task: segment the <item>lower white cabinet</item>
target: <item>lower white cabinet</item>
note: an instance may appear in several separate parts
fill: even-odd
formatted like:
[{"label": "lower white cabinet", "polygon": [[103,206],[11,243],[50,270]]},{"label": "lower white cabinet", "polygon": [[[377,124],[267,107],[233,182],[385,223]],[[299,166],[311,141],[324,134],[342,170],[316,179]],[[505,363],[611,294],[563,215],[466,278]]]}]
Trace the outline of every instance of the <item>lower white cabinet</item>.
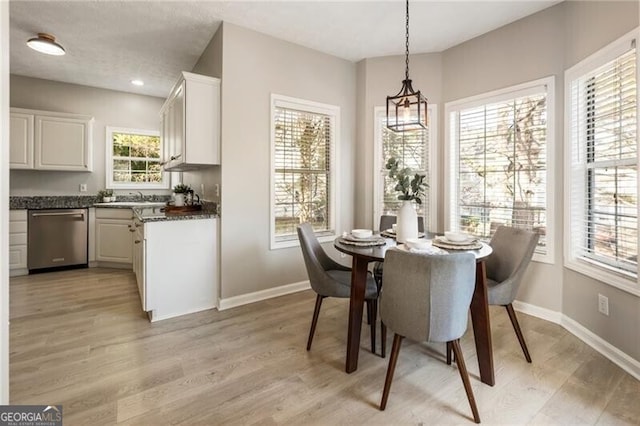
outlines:
[{"label": "lower white cabinet", "polygon": [[133,261],[133,212],[129,209],[97,208],[95,225],[96,227],[96,244],[95,248],[96,258],[97,262],[106,262],[120,264],[131,265]]},{"label": "lower white cabinet", "polygon": [[28,275],[27,262],[27,249],[28,239],[27,235],[28,225],[28,221],[27,210],[10,210],[9,237],[9,268],[11,276]]},{"label": "lower white cabinet", "polygon": [[134,244],[134,269],[144,311],[149,311],[151,322],[187,314],[217,307],[218,297],[217,218],[150,222],[142,223],[136,230]]}]

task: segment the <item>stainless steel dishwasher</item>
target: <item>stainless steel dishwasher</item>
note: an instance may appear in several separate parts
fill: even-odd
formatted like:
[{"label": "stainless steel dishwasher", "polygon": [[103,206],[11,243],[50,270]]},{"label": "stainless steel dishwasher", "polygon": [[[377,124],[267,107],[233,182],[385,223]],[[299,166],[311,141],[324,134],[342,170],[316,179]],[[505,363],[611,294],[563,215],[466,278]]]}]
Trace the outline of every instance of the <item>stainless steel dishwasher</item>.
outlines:
[{"label": "stainless steel dishwasher", "polygon": [[35,270],[68,266],[86,266],[88,262],[88,209],[52,209],[50,210],[29,210],[28,225],[28,258],[27,265],[29,270]]}]

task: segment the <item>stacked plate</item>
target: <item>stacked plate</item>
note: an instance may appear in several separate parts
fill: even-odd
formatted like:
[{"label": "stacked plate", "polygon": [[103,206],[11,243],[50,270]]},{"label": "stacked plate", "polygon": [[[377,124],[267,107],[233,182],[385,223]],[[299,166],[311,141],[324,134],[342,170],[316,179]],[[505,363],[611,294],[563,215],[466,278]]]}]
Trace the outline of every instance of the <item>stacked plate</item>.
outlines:
[{"label": "stacked plate", "polygon": [[433,241],[434,246],[449,250],[476,250],[482,248],[482,244],[477,238],[473,237],[468,237],[467,239],[460,241],[453,241],[448,239],[444,236],[437,236]]},{"label": "stacked plate", "polygon": [[369,246],[373,246],[386,245],[386,240],[378,235],[373,235],[370,230],[367,234],[367,232],[356,232],[359,231],[365,231],[363,230],[355,230],[348,234],[343,234],[339,241],[344,244],[364,247]]},{"label": "stacked plate", "polygon": [[[390,228],[381,232],[381,236],[391,238],[396,238],[396,232],[392,229]],[[425,236],[424,232],[419,232],[418,235],[419,238],[423,238]]]}]

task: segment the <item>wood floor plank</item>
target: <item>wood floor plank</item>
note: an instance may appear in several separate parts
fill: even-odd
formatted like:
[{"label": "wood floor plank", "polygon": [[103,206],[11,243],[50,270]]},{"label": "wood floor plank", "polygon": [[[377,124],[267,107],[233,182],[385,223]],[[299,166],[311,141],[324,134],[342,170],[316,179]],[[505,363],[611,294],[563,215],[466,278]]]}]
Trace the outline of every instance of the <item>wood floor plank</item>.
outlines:
[{"label": "wood floor plank", "polygon": [[[359,369],[351,375],[344,372],[347,332],[348,300],[328,298],[324,301],[311,351],[305,349],[315,298],[314,292],[306,291],[219,312],[213,309],[152,324],[142,312],[132,272],[95,268],[11,278],[10,401],[16,404],[63,404],[65,425],[106,424],[140,425],[157,424],[293,425],[308,424],[472,424],[471,412],[455,365],[445,364],[444,344],[405,342],[401,351],[386,411],[378,410],[388,360],[370,352],[368,327],[363,324]],[[521,313],[517,314],[534,361],[527,364],[504,309],[490,309],[497,384],[493,387],[480,383],[472,329],[460,341],[483,424],[599,424],[640,424],[640,383],[559,326]],[[388,334],[387,348],[391,347],[392,332]]]}]

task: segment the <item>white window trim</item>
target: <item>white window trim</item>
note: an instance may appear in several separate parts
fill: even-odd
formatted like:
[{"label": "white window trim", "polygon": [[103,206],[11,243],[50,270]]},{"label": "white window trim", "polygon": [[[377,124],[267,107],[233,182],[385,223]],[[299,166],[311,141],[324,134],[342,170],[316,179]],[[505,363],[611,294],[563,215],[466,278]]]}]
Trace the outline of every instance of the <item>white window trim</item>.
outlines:
[{"label": "white window trim", "polygon": [[331,206],[329,226],[335,231],[331,234],[318,236],[319,242],[331,242],[338,236],[340,227],[339,185],[340,171],[340,114],[341,110],[339,106],[331,105],[272,93],[270,103],[270,178],[269,182],[270,206],[270,250],[274,250],[300,246],[298,238],[284,241],[276,241],[275,228],[275,111],[276,107],[295,109],[331,116],[332,123],[331,130],[331,137],[332,143],[330,149],[331,160],[330,175],[329,201]]},{"label": "white window trim", "polygon": [[[105,136],[105,178],[106,188],[113,189],[131,189],[135,190],[150,189],[170,189],[170,178],[169,173],[163,171],[162,176],[162,183],[143,183],[135,184],[127,182],[125,183],[115,182],[113,179],[113,133],[128,133],[155,136],[160,137],[160,132],[155,130],[138,129],[107,126]],[[161,142],[160,151],[160,158],[162,158],[162,151],[163,147]]]},{"label": "white window trim", "polygon": [[[636,38],[636,81],[640,84],[640,52],[638,48],[640,41],[640,26],[619,38],[565,71],[565,85],[564,89],[565,105],[564,132],[565,147],[564,152],[564,185],[565,189],[564,206],[564,220],[566,225],[564,231],[564,266],[572,270],[632,294],[640,297],[640,273],[636,279],[605,265],[574,256],[574,247],[571,233],[572,211],[571,195],[572,179],[572,169],[571,165],[572,145],[571,84],[574,80],[604,64],[613,60],[628,50],[632,40]],[[637,106],[640,107],[640,87],[637,91]],[[637,124],[637,135],[640,135],[640,115]],[[638,149],[638,157],[637,164],[640,165],[640,149]],[[640,237],[638,243],[638,253],[640,253]],[[639,183],[640,188],[640,173],[638,173]]]},{"label": "white window trim", "polygon": [[[427,114],[429,118],[429,144],[428,148],[429,152],[429,169],[428,182],[429,186],[428,217],[428,221],[425,225],[425,229],[429,231],[434,231],[438,229],[437,224],[438,190],[439,186],[437,178],[438,158],[437,142],[438,132],[438,127],[437,104],[428,104],[427,110]],[[373,223],[374,228],[378,226],[382,212],[380,211],[381,199],[383,195],[380,190],[381,184],[381,178],[380,171],[384,165],[380,164],[382,144],[380,138],[382,129],[379,117],[386,115],[386,107],[382,106],[376,106],[373,111],[374,129],[373,188]]]},{"label": "white window trim", "polygon": [[516,97],[539,92],[540,86],[546,86],[547,98],[547,107],[546,172],[546,219],[547,245],[545,254],[534,253],[532,260],[541,263],[555,264],[555,211],[554,207],[555,193],[555,123],[556,119],[555,108],[555,76],[551,76],[474,96],[445,103],[445,140],[444,164],[445,170],[444,174],[445,230],[456,228],[451,219],[452,212],[451,205],[457,192],[456,183],[457,178],[447,171],[457,170],[454,149],[451,142],[452,130],[451,113],[459,110],[463,107],[468,108],[485,104],[498,102]]}]

